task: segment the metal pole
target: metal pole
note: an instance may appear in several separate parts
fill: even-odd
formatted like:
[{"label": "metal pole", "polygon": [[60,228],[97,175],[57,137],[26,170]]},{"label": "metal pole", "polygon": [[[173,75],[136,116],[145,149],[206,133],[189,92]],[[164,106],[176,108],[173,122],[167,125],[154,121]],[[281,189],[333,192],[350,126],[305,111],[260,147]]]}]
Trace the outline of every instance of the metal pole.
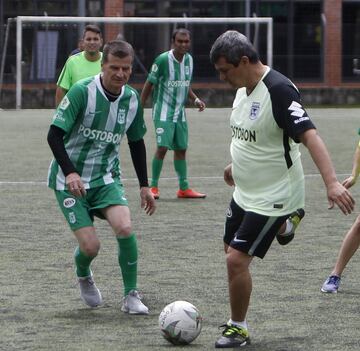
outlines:
[{"label": "metal pole", "polygon": [[10,24],[13,19],[12,18],[8,18],[7,23],[5,34],[5,36],[3,50],[1,62],[0,75],[0,98],[1,96],[2,89],[3,83],[3,78],[5,66],[5,62],[7,49],[8,37],[9,36]]},{"label": "metal pole", "polygon": [[269,23],[268,21],[267,30],[268,41],[267,56],[267,65],[270,67],[272,67],[273,63],[273,20],[272,17]]},{"label": "metal pole", "polygon": [[22,59],[22,18],[18,16],[16,20],[17,24],[16,37],[17,38],[16,43],[16,109],[21,109],[22,85],[21,87],[22,77],[21,63]]},{"label": "metal pole", "polygon": [[[246,0],[245,3],[245,17],[249,18],[250,16],[250,7],[251,9],[250,1],[252,0]],[[246,23],[245,26],[245,34],[248,39],[251,40],[250,35],[250,23]]]},{"label": "metal pole", "polygon": [[[78,0],[78,16],[81,17],[85,17],[86,15],[86,4],[85,0]],[[82,36],[85,25],[84,23],[80,23],[78,29],[78,38],[81,38]]]}]

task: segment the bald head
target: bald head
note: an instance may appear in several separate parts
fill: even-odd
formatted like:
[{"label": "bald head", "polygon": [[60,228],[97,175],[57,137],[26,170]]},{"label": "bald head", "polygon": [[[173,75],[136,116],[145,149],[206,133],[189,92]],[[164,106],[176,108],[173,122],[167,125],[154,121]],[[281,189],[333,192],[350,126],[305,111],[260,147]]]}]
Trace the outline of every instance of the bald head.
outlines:
[{"label": "bald head", "polygon": [[242,57],[244,56],[248,57],[250,63],[257,63],[259,60],[259,56],[257,52],[251,43],[246,36],[238,32],[233,30],[229,30],[224,33],[218,37],[212,46],[210,53],[210,61],[214,64],[218,61],[220,57],[224,57],[228,63],[230,63],[237,67]]}]

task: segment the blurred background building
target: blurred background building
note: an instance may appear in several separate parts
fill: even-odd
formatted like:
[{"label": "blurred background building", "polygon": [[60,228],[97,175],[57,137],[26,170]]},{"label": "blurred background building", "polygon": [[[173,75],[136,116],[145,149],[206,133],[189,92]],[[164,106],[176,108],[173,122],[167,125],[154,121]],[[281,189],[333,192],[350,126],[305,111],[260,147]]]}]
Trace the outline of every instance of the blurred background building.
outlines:
[{"label": "blurred background building", "polygon": [[[52,16],[97,16],[159,17],[272,17],[274,22],[273,31],[273,67],[289,77],[301,88],[305,104],[360,104],[360,0],[177,0],[0,0],[0,46],[3,50],[3,79],[0,100],[0,107],[14,107],[13,97],[14,93],[16,49],[16,28],[14,22],[10,22],[7,42],[5,42],[8,19],[21,15]],[[23,26],[23,107],[52,107],[56,80],[70,52],[77,46],[84,24],[40,24],[30,23]],[[207,97],[209,105],[227,105],[233,97],[233,91],[218,80],[216,73],[210,64],[208,56],[211,45],[219,34],[228,29],[235,28],[249,35],[251,39],[256,41],[263,62],[266,63],[266,27],[257,30],[253,25],[220,25],[187,25],[193,34],[191,51],[195,60],[194,83],[195,90],[202,90],[202,95]],[[174,29],[174,24],[158,25],[106,25],[98,23],[103,30],[105,41],[113,39],[120,33],[134,46],[137,56],[131,83],[140,90],[148,71],[154,58],[161,52],[170,48],[170,32]],[[44,64],[44,51],[46,55]]]}]

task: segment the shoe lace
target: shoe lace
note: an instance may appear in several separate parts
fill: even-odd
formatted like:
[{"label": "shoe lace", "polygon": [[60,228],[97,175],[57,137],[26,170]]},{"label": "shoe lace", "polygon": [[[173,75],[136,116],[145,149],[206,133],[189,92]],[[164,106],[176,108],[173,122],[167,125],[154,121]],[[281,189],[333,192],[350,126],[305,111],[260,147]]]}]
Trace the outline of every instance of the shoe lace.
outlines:
[{"label": "shoe lace", "polygon": [[245,337],[247,336],[246,333],[243,328],[232,325],[226,324],[219,326],[219,330],[220,328],[224,328],[222,335],[226,337],[232,337],[238,335]]},{"label": "shoe lace", "polygon": [[338,283],[340,279],[338,276],[330,276],[328,279],[328,284],[338,285]]}]

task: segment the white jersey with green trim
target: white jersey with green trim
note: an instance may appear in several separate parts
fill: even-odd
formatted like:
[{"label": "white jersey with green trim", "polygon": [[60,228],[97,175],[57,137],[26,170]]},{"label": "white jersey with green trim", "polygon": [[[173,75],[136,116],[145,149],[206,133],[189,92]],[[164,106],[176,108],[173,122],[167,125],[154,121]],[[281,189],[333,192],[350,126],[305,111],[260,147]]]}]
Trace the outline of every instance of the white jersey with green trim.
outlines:
[{"label": "white jersey with green trim", "polygon": [[230,148],[232,159],[232,173],[235,184],[235,190],[233,196],[236,203],[245,210],[268,216],[279,216],[288,214],[304,206],[304,178],[299,149],[299,138],[302,133],[309,129],[315,128],[305,110],[301,105],[299,92],[290,80],[275,70],[268,68],[252,92],[248,96],[245,88],[238,89],[234,102],[230,122],[232,134],[232,139]]},{"label": "white jersey with green trim", "polygon": [[[143,112],[138,93],[128,85],[123,86],[119,97],[113,102],[109,101],[102,87],[99,74],[93,77],[84,79],[76,83],[65,96],[59,105],[51,123],[65,131],[64,140],[65,149],[82,180],[86,189],[112,183],[116,177],[120,177],[120,170],[119,149],[120,143],[125,134],[130,141],[140,140],[144,136],[146,129],[143,117]],[[55,159],[50,164],[48,176],[48,186],[53,189],[64,191],[66,187],[64,174]]]},{"label": "white jersey with green trim", "polygon": [[156,120],[177,122],[178,120],[182,121],[186,121],[185,106],[187,100],[193,72],[193,59],[191,55],[186,53],[180,63],[175,57],[172,50],[169,51],[163,53],[156,58],[153,64],[147,80],[154,85],[153,98],[153,119]]}]

